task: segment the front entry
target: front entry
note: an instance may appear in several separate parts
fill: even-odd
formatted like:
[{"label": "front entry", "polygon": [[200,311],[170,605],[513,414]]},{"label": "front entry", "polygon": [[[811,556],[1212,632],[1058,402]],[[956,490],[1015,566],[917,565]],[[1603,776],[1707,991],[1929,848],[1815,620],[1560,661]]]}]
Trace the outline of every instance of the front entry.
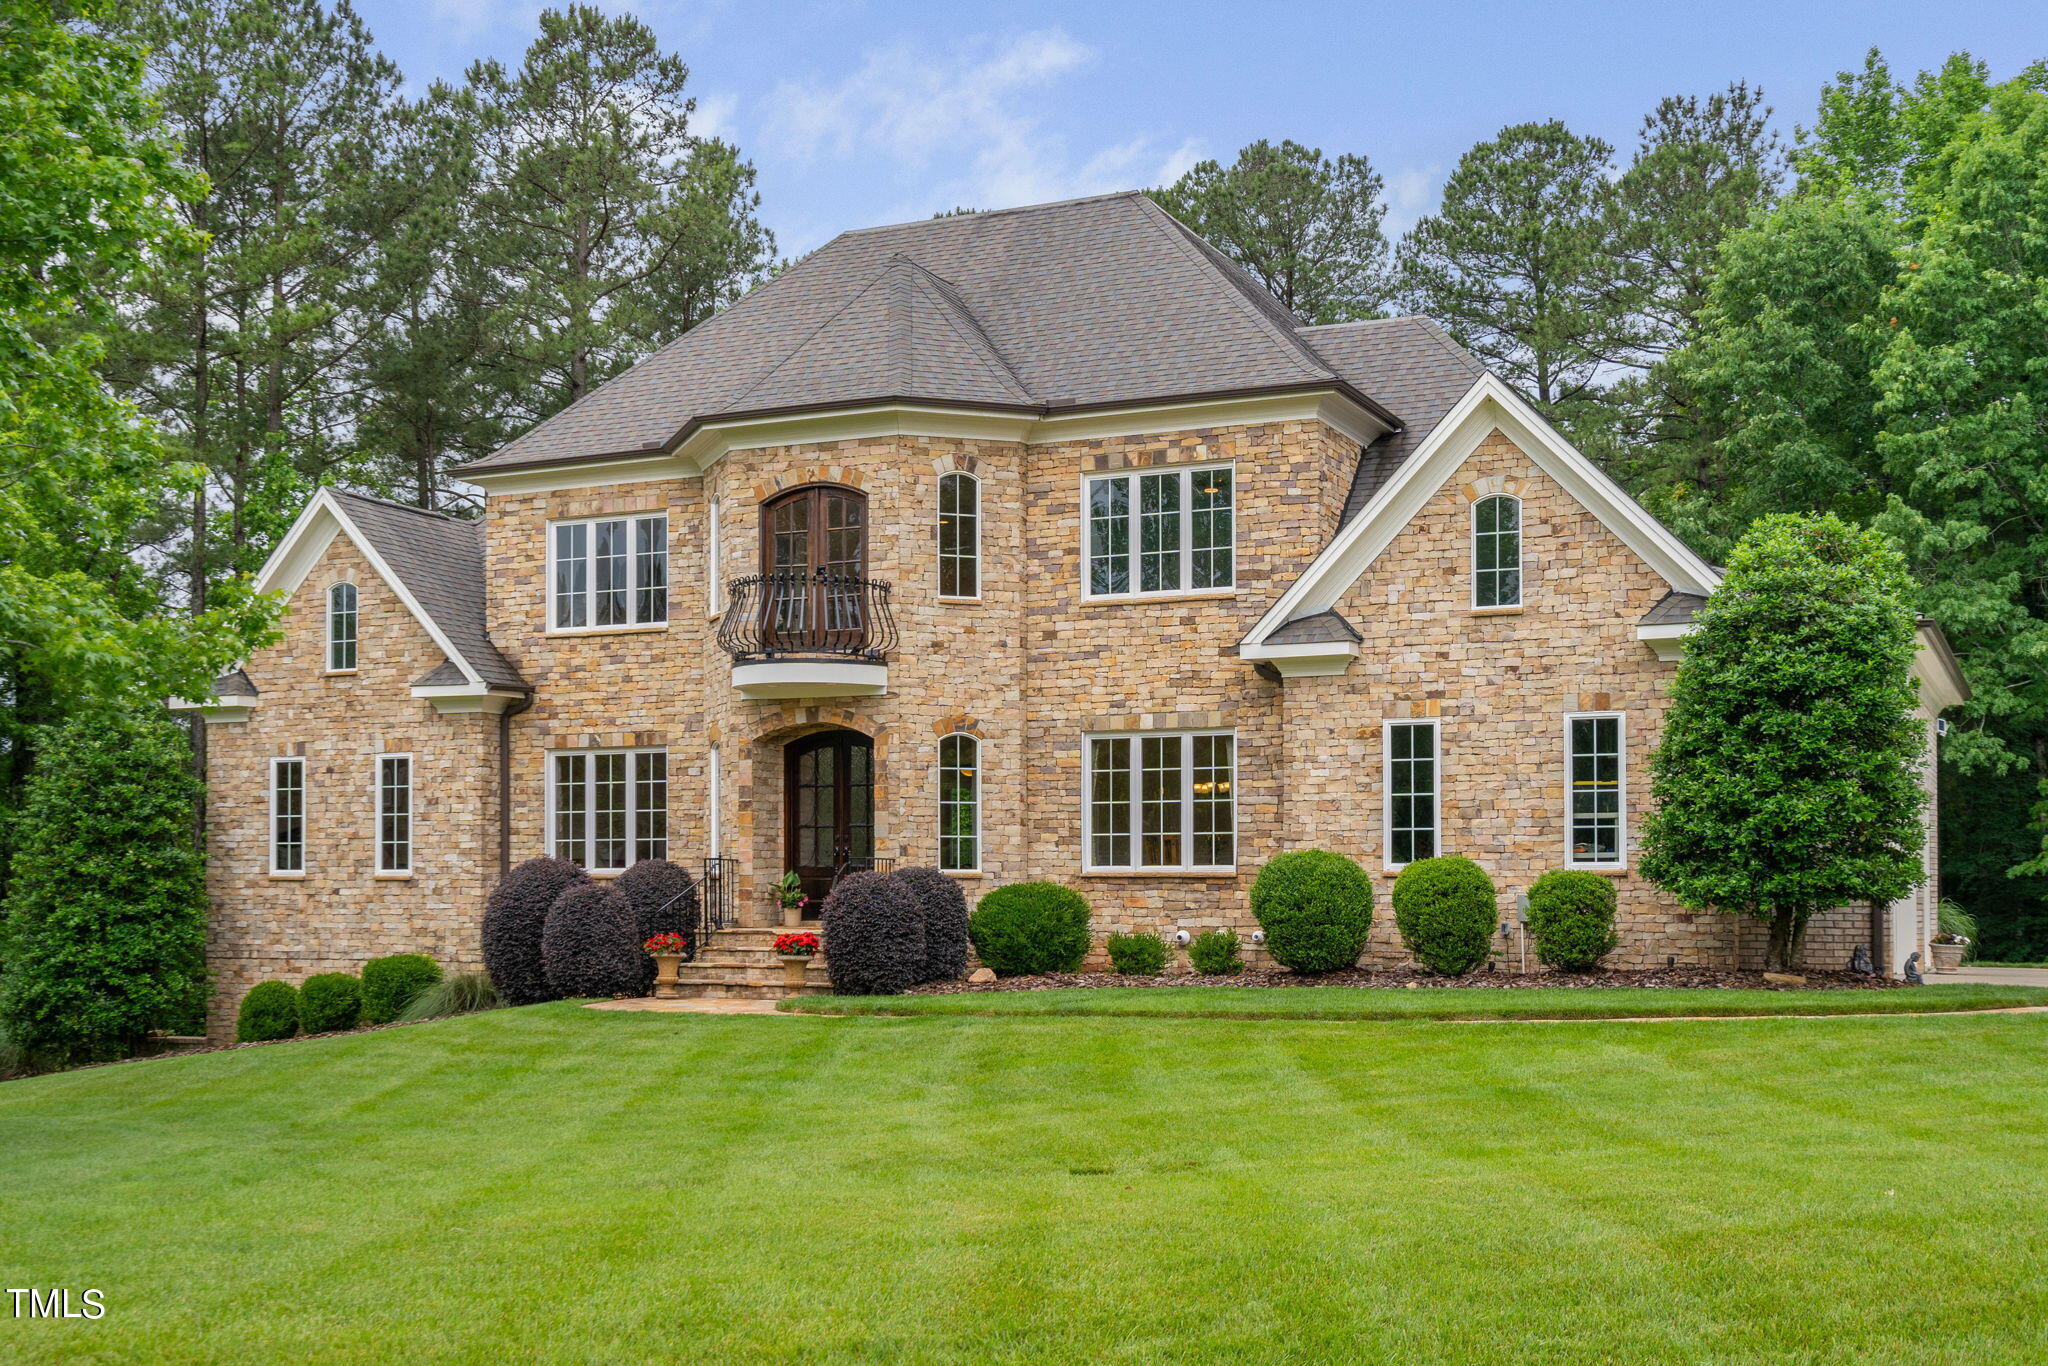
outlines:
[{"label": "front entry", "polygon": [[832,730],[794,740],[785,747],[785,784],[786,866],[798,872],[805,894],[813,899],[806,915],[814,918],[841,870],[870,868],[873,858],[873,747],[868,737],[846,730]]}]

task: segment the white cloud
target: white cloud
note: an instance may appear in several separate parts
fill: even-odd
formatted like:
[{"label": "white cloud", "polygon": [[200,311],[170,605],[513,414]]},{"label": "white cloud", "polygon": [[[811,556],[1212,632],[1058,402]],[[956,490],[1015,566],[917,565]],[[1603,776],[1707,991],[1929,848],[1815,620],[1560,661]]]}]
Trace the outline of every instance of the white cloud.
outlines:
[{"label": "white cloud", "polygon": [[728,92],[697,96],[689,130],[693,136],[704,139],[723,138],[730,140],[734,131],[738,98]]},{"label": "white cloud", "polygon": [[1384,199],[1389,209],[1383,228],[1390,239],[1397,239],[1437,207],[1445,174],[1441,166],[1434,165],[1421,169],[1408,169],[1394,173],[1386,179]]}]

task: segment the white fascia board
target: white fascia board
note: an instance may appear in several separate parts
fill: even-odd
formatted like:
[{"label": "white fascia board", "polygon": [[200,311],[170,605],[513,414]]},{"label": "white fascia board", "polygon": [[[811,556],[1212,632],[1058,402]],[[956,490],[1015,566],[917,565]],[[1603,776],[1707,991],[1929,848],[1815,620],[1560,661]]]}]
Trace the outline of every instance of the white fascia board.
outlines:
[{"label": "white fascia board", "polygon": [[1329,642],[1279,645],[1263,644],[1245,646],[1241,651],[1242,658],[1270,663],[1283,678],[1342,675],[1362,652],[1358,642]]},{"label": "white fascia board", "polygon": [[1697,629],[1696,623],[1639,625],[1636,632],[1638,639],[1647,643],[1658,659],[1668,662],[1675,661],[1681,657],[1684,638]]},{"label": "white fascia board", "polygon": [[247,721],[253,708],[260,704],[261,698],[240,695],[232,697],[217,696],[193,700],[170,698],[167,703],[168,708],[175,711],[198,711],[206,723]]},{"label": "white fascia board", "polygon": [[1922,625],[1918,632],[1918,644],[1911,671],[1918,688],[1920,706],[1928,717],[1937,717],[1944,709],[1966,702],[1970,695],[1967,683],[1953,664],[1953,655],[1942,647],[1934,626]]},{"label": "white fascia board", "polygon": [[523,692],[491,688],[485,685],[447,684],[443,685],[416,685],[411,690],[412,696],[430,701],[438,714],[447,715],[482,713],[499,714],[529,695]]}]

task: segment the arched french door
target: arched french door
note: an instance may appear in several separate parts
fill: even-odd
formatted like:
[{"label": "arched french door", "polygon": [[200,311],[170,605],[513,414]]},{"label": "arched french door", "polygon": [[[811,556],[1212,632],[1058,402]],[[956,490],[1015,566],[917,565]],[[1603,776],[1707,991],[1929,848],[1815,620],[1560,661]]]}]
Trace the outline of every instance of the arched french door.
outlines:
[{"label": "arched french door", "polygon": [[771,651],[837,653],[857,647],[864,640],[867,613],[865,593],[867,510],[865,496],[855,490],[831,485],[813,485],[783,493],[763,506],[761,565],[767,582],[762,625],[767,647]]},{"label": "arched french door", "polygon": [[841,871],[872,867],[874,842],[874,776],[872,743],[868,737],[849,730],[830,730],[792,740],[785,748],[785,866],[798,872],[806,895],[813,898],[809,913],[814,916]]}]

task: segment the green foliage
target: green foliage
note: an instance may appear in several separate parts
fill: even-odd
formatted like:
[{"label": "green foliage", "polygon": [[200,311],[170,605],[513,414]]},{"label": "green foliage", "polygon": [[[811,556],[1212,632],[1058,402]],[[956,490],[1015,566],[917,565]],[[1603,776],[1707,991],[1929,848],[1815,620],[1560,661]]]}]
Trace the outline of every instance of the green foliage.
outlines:
[{"label": "green foliage", "polygon": [[1476,863],[1458,855],[1412,861],[1397,876],[1391,895],[1397,927],[1410,954],[1433,971],[1450,975],[1461,974],[1487,959],[1498,921],[1497,897],[1493,883]]},{"label": "green foliage", "polygon": [[354,975],[343,973],[325,973],[309,976],[300,986],[298,1005],[300,1026],[308,1034],[348,1031],[357,1028],[363,1021],[362,985]]},{"label": "green foliage", "polygon": [[1776,516],[1759,521],[1735,548],[1726,577],[1702,611],[1679,668],[1663,735],[1651,762],[1656,809],[1644,826],[1641,871],[1689,907],[1753,916],[1772,923],[1769,966],[1791,968],[1809,916],[1830,906],[1903,897],[1919,879],[1921,793],[1916,770],[1924,748],[1923,728],[1910,715],[1917,694],[1909,672],[1918,643],[1909,582],[1900,554],[1881,536],[1830,516]]},{"label": "green foliage", "polygon": [[399,1019],[408,1022],[439,1018],[500,1008],[504,1004],[487,976],[481,973],[463,973],[443,978],[422,990],[400,1014]]},{"label": "green foliage", "polygon": [[1203,975],[1232,975],[1242,972],[1245,966],[1240,954],[1240,939],[1232,929],[1204,931],[1193,939],[1188,950],[1191,964],[1196,972]]},{"label": "green foliage", "polygon": [[431,957],[421,954],[398,954],[371,960],[364,965],[361,976],[361,991],[364,1022],[371,1024],[383,1024],[398,1020],[420,993],[442,980],[442,970]]},{"label": "green foliage", "polygon": [[1032,975],[1078,970],[1088,951],[1090,910],[1086,900],[1070,888],[1047,882],[1025,882],[997,888],[980,898],[969,924],[969,936],[982,963],[1003,976]]},{"label": "green foliage", "polygon": [[1152,932],[1139,932],[1130,934],[1112,933],[1106,939],[1106,950],[1114,972],[1127,975],[1156,976],[1163,974],[1168,956],[1165,942],[1161,936]]},{"label": "green foliage", "polygon": [[1355,966],[1372,926],[1373,890],[1369,877],[1353,860],[1321,849],[1282,853],[1268,862],[1258,873],[1250,893],[1251,910],[1267,936],[1267,948],[1277,963],[1299,972],[1339,971]]},{"label": "green foliage", "polygon": [[287,983],[272,980],[259,983],[246,994],[238,1011],[237,1042],[261,1042],[294,1037],[300,1031],[298,992]]},{"label": "green foliage", "polygon": [[185,733],[159,712],[116,712],[67,721],[45,744],[15,832],[16,851],[7,890],[0,1017],[21,1047],[78,1060],[123,1056],[203,990],[206,899],[202,856],[193,837],[197,794]]},{"label": "green foliage", "polygon": [[1589,971],[1597,967],[1601,958],[1620,943],[1614,929],[1617,900],[1611,878],[1592,872],[1553,869],[1541,875],[1528,891],[1528,931],[1541,962],[1564,971]]},{"label": "green foliage", "polygon": [[1954,901],[1944,898],[1937,905],[1937,928],[1939,932],[1960,937],[1969,940],[1974,944],[1980,934],[1976,918]]}]

